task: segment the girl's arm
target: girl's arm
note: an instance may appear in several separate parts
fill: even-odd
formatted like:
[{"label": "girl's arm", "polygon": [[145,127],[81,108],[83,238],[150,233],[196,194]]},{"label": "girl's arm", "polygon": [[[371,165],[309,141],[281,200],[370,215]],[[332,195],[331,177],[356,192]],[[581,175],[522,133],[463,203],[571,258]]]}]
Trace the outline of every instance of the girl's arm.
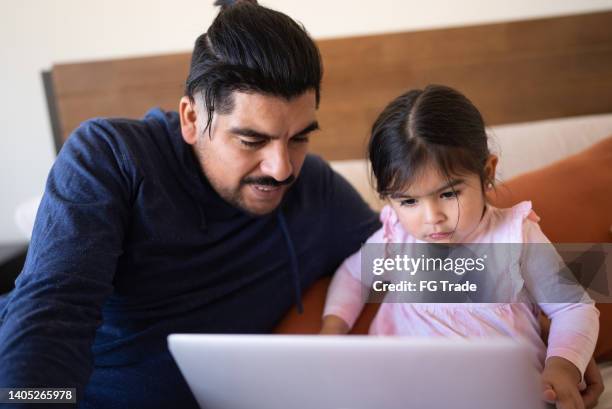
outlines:
[{"label": "girl's arm", "polygon": [[[355,323],[361,312],[364,306],[368,292],[369,285],[362,280],[371,280],[373,276],[370,274],[363,277],[361,269],[362,253],[361,249],[346,259],[336,271],[328,289],[323,315],[323,323],[320,334],[344,334],[348,333]],[[385,243],[383,227],[369,237],[365,245],[376,243]]]},{"label": "girl's arm", "polygon": [[578,389],[595,348],[599,329],[599,313],[590,297],[577,283],[573,285],[562,279],[560,273],[564,262],[536,223],[526,220],[523,226],[524,240],[525,245],[521,259],[521,269],[526,286],[542,310],[551,319],[546,360],[542,376],[545,399],[557,403],[557,407],[570,408],[583,408],[584,404]]},{"label": "girl's arm", "polygon": [[362,284],[360,279],[361,269],[361,251],[358,251],[343,262],[335,274],[328,289],[323,315],[323,324],[320,334],[344,334],[348,333],[359,316],[364,305],[365,300],[362,294]]},{"label": "girl's arm", "polygon": [[582,377],[594,351],[599,329],[599,312],[596,308],[593,301],[578,283],[573,284],[566,279],[562,278],[560,273],[564,265],[562,259],[536,223],[526,219],[523,225],[524,247],[521,259],[521,270],[526,287],[537,302],[540,308],[551,321],[548,339],[547,359],[551,357],[560,357],[567,360],[577,367]]},{"label": "girl's arm", "polygon": [[592,303],[568,303],[564,304],[558,303],[541,303],[540,307],[551,320],[547,352],[547,361],[553,357],[563,358],[573,364],[577,369],[579,376],[578,382],[580,382],[594,351],[599,328],[599,312]]},{"label": "girl's arm", "polygon": [[323,323],[319,334],[326,335],[343,335],[348,333],[350,329],[349,325],[341,318],[335,315],[328,315],[323,318]]}]

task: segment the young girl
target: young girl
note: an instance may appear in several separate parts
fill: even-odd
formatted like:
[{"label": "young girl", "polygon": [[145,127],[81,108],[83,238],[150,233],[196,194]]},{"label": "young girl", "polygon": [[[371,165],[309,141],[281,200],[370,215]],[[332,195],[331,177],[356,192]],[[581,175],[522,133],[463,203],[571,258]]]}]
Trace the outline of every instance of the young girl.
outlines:
[{"label": "young girl", "polygon": [[[369,239],[370,243],[550,243],[540,230],[530,202],[522,202],[509,209],[498,209],[487,203],[486,192],[493,188],[497,158],[489,152],[484,124],[480,113],[466,97],[451,88],[431,85],[423,90],[413,90],[392,101],[379,116],[373,127],[369,147],[369,156],[378,194],[389,202],[381,213],[383,227]],[[473,304],[383,303],[370,327],[370,334],[386,335],[483,337],[510,336],[528,343],[541,372],[546,398],[563,408],[583,408],[578,386],[595,347],[599,326],[597,310],[588,296],[581,299],[579,303],[533,303],[551,282],[552,271],[526,246],[522,247],[517,275],[495,276],[494,280],[510,282],[508,288],[518,288],[521,302]],[[361,251],[346,260],[337,271],[329,289],[324,313],[322,334],[346,334],[358,317],[365,301],[362,295]],[[547,349],[540,337],[538,307],[552,320]]]}]

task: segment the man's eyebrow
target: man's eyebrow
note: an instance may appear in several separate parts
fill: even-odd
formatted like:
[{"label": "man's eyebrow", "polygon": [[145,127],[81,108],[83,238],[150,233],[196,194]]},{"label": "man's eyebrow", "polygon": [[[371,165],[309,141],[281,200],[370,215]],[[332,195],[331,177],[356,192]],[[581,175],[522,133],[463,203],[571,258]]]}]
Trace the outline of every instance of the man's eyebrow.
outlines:
[{"label": "man's eyebrow", "polygon": [[[422,196],[427,196],[441,192],[445,190],[461,184],[465,182],[465,180],[463,179],[452,179],[444,185],[437,189],[431,192],[424,195]],[[412,196],[402,193],[391,194],[391,199],[408,199],[417,198]]]},{"label": "man's eyebrow", "polygon": [[[238,135],[249,137],[265,139],[278,139],[278,137],[254,130],[255,129],[248,128],[234,127],[230,129],[231,133]],[[319,125],[317,121],[313,121],[313,122],[292,136],[292,138],[302,136],[319,129]]]},{"label": "man's eyebrow", "polygon": [[253,129],[249,128],[234,127],[230,129],[231,134],[232,133],[238,135],[249,137],[265,139],[275,139],[275,137],[262,132],[257,131]]},{"label": "man's eyebrow", "polygon": [[320,127],[318,121],[314,121],[311,123],[303,129],[292,136],[292,138],[295,137],[299,137],[320,129]]}]

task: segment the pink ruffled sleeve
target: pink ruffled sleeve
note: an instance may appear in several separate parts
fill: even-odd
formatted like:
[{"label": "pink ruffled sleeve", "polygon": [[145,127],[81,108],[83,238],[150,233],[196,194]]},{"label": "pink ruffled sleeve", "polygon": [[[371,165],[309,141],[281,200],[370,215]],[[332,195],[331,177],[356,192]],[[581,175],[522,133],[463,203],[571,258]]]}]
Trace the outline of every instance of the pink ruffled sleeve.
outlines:
[{"label": "pink ruffled sleeve", "polygon": [[387,205],[381,210],[380,219],[383,226],[382,228],[383,234],[383,239],[385,243],[389,243],[394,242],[397,235],[397,231],[399,223],[399,220],[395,212],[391,206]]}]

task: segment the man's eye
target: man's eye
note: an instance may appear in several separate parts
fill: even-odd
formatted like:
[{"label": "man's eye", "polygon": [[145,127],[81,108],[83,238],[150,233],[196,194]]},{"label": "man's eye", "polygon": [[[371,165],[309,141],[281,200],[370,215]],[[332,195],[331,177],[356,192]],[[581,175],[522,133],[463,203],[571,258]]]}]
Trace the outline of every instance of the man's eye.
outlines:
[{"label": "man's eye", "polygon": [[456,190],[454,191],[448,191],[441,194],[441,197],[444,198],[453,198],[459,195],[460,191]]},{"label": "man's eye", "polygon": [[401,206],[412,206],[416,205],[417,202],[416,199],[404,199],[406,200],[402,200],[400,203]]},{"label": "man's eye", "polygon": [[266,142],[262,140],[250,140],[240,139],[240,143],[245,146],[251,148],[255,148],[261,146]]},{"label": "man's eye", "polygon": [[298,136],[291,138],[291,142],[300,143],[305,143],[309,142],[309,137],[308,135],[304,135],[302,136]]}]

